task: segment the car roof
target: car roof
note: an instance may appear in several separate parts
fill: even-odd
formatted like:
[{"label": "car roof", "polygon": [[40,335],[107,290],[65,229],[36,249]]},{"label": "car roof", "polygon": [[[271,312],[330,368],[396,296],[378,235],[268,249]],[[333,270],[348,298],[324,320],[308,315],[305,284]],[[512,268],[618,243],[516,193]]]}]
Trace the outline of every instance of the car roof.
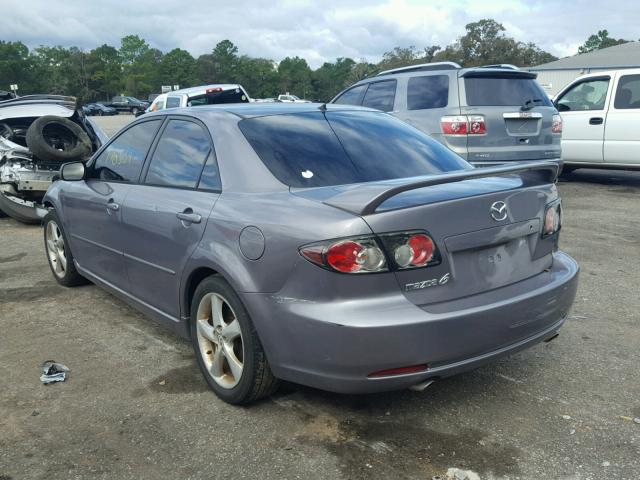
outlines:
[{"label": "car roof", "polygon": [[327,111],[364,111],[381,113],[377,110],[358,106],[315,103],[277,103],[260,102],[252,103],[223,104],[165,109],[157,112],[153,112],[153,115],[187,114],[196,118],[204,114],[218,112],[225,112],[241,118],[251,118],[265,116],[290,114],[299,113],[308,113],[320,111],[321,107]]}]

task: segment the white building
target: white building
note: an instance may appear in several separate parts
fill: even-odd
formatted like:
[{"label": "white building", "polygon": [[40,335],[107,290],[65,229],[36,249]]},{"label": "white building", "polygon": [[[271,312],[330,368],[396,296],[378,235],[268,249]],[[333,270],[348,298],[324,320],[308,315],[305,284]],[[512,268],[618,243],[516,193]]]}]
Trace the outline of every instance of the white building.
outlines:
[{"label": "white building", "polygon": [[631,42],[594,51],[588,53],[564,58],[548,63],[523,69],[539,74],[537,79],[549,96],[554,96],[566,85],[581,75],[593,72],[617,69],[632,68],[640,68],[640,42]]}]

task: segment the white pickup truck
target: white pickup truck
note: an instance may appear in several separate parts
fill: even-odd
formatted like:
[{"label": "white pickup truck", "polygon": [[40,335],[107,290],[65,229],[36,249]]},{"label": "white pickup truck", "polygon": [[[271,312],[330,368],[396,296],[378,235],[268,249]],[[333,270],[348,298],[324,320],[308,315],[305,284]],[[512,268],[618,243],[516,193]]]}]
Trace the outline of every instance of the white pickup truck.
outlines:
[{"label": "white pickup truck", "polygon": [[563,119],[562,146],[562,156],[565,171],[570,171],[580,167],[622,169],[640,169],[640,69],[625,69],[587,74],[578,78],[561,90],[553,100]]}]

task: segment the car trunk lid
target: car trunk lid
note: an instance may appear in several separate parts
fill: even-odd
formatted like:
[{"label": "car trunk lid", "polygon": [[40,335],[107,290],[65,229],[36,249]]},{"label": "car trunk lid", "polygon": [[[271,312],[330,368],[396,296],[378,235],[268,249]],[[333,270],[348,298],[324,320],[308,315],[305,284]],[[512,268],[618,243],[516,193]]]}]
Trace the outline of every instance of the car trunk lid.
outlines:
[{"label": "car trunk lid", "polygon": [[556,240],[541,237],[545,206],[558,196],[554,183],[559,165],[546,162],[469,170],[402,181],[376,182],[347,188],[323,200],[326,204],[361,215],[375,234],[381,235],[393,232],[427,231],[440,252],[441,262],[428,268],[393,269],[400,288],[410,301],[420,306],[456,299],[495,289],[535,276],[551,266],[551,256]]}]

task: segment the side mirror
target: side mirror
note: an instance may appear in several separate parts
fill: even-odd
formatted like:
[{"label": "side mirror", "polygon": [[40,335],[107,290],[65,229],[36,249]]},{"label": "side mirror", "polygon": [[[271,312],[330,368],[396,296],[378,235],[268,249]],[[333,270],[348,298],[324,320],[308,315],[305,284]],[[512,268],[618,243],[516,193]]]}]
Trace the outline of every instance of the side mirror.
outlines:
[{"label": "side mirror", "polygon": [[84,179],[86,170],[84,164],[81,162],[71,162],[63,165],[60,171],[60,176],[62,180],[69,181],[79,181]]}]

